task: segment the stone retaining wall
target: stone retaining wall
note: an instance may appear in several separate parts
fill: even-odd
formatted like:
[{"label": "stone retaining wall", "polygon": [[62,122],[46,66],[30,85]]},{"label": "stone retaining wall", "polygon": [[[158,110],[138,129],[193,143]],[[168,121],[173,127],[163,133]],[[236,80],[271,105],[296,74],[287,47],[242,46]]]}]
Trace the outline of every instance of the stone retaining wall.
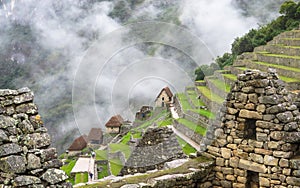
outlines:
[{"label": "stone retaining wall", "polygon": [[211,145],[207,146],[207,150],[203,155],[209,156],[215,159],[216,165],[213,170],[215,180],[212,182],[215,187],[222,187],[226,188],[237,187],[246,187],[250,185],[258,187],[290,187],[292,188],[300,186],[300,160],[299,156],[300,130],[300,116],[299,109],[294,102],[300,100],[285,89],[283,82],[279,80],[275,72],[264,73],[257,71],[248,71],[244,74],[238,75],[238,80],[232,90],[227,99],[226,105],[222,110],[222,124],[216,124]]},{"label": "stone retaining wall", "polygon": [[34,94],[27,88],[23,88],[18,90],[0,90],[0,187],[46,187],[50,186],[55,187],[71,187],[71,185],[64,182],[68,177],[60,168],[62,166],[62,162],[57,157],[56,149],[50,147],[51,141],[50,136],[45,128],[38,112],[38,108],[33,102]]},{"label": "stone retaining wall", "polygon": [[186,158],[182,151],[181,147],[178,142],[175,134],[170,127],[162,127],[160,128],[149,128],[145,133],[142,138],[134,149],[132,153],[120,173],[120,175],[132,174],[140,172],[140,173],[144,173],[147,171],[157,169],[162,169],[165,163],[171,161],[175,159]]},{"label": "stone retaining wall", "polygon": [[188,128],[184,125],[175,120],[172,122],[174,122],[174,126],[173,124],[174,128],[175,128],[180,132],[194,141],[199,144],[201,143],[202,137],[202,136],[194,132],[195,131]]}]

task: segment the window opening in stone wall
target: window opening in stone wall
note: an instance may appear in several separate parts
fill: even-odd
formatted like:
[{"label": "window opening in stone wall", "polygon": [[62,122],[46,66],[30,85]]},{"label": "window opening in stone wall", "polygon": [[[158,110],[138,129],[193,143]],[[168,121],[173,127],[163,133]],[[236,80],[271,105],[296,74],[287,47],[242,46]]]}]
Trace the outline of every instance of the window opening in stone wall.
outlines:
[{"label": "window opening in stone wall", "polygon": [[256,120],[251,119],[247,119],[249,120],[246,120],[245,124],[244,133],[244,138],[247,139],[252,139],[256,140]]},{"label": "window opening in stone wall", "polygon": [[163,102],[164,101],[164,97],[162,97]]},{"label": "window opening in stone wall", "polygon": [[259,174],[256,172],[251,171],[247,171],[247,177],[246,188],[259,188]]}]

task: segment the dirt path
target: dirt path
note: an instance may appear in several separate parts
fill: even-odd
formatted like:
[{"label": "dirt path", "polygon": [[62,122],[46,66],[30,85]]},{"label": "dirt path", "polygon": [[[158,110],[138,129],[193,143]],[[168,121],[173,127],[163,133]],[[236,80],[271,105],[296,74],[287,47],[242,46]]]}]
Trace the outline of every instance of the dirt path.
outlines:
[{"label": "dirt path", "polygon": [[93,174],[93,178],[91,179],[89,174],[88,179],[89,181],[93,181],[95,178],[95,162],[94,158],[90,157],[80,157],[76,162],[71,172],[72,173],[88,172],[92,172]]}]

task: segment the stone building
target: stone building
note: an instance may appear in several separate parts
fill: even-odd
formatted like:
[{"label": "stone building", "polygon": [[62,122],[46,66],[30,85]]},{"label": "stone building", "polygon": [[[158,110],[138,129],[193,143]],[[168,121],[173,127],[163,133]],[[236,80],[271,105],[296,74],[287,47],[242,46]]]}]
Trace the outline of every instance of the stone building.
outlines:
[{"label": "stone building", "polygon": [[222,124],[216,124],[214,131],[210,131],[215,135],[211,145],[207,146],[207,150],[202,154],[215,159],[216,165],[214,168],[214,179],[213,183],[214,187],[237,188],[247,187],[251,188],[260,187],[273,187],[278,188],[289,187],[293,188],[300,187],[300,159],[299,155],[300,131],[300,120],[299,107],[294,102],[297,97],[286,90],[283,82],[279,80],[275,71],[270,70],[267,74],[257,71],[246,71],[242,74],[238,75],[238,79],[232,89],[227,98],[226,104],[222,110]]},{"label": "stone building", "polygon": [[64,171],[60,170],[62,163],[57,157],[56,149],[50,147],[51,143],[51,139],[46,128],[44,127],[39,115],[37,106],[33,102],[33,93],[27,88],[23,88],[18,90],[0,90],[0,187],[27,187],[31,188],[36,187],[40,188],[49,187],[72,187],[72,185],[64,183],[68,177]]},{"label": "stone building", "polygon": [[87,148],[88,137],[85,135],[83,135],[79,137],[74,140],[68,149],[69,155],[74,155],[81,152],[81,150],[83,150],[86,146]]},{"label": "stone building", "polygon": [[156,99],[155,102],[156,107],[168,107],[172,102],[173,104],[173,94],[169,88],[170,87],[166,87],[162,89]]},{"label": "stone building", "polygon": [[122,126],[124,122],[123,118],[119,115],[114,115],[116,116],[111,117],[107,123],[105,124],[107,132],[108,133],[110,134],[113,133],[117,134],[120,133],[121,127]]},{"label": "stone building", "polygon": [[102,144],[103,140],[103,133],[101,128],[92,128],[89,133],[88,136],[88,143],[91,144],[95,144],[97,145]]},{"label": "stone building", "polygon": [[136,114],[135,118],[136,120],[140,120],[142,121],[146,120],[150,118],[153,110],[153,107],[149,106],[142,106],[142,107]]}]

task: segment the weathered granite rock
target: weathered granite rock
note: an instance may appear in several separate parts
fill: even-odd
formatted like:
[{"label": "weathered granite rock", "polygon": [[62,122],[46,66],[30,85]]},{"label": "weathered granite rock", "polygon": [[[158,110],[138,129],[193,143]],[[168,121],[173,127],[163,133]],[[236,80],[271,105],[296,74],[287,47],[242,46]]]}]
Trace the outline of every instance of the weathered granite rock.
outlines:
[{"label": "weathered granite rock", "polygon": [[26,170],[26,166],[27,162],[25,158],[26,157],[21,156],[11,155],[7,157],[5,157],[0,159],[0,170],[7,173],[24,173]]},{"label": "weathered granite rock", "polygon": [[28,186],[29,185],[42,183],[40,182],[42,181],[38,178],[33,176],[18,176],[14,179],[13,184],[13,186],[16,187]]},{"label": "weathered granite rock", "polygon": [[68,179],[68,177],[65,173],[64,171],[57,169],[49,169],[40,177],[44,180],[53,185],[54,184],[60,183],[61,182],[67,179]]}]

